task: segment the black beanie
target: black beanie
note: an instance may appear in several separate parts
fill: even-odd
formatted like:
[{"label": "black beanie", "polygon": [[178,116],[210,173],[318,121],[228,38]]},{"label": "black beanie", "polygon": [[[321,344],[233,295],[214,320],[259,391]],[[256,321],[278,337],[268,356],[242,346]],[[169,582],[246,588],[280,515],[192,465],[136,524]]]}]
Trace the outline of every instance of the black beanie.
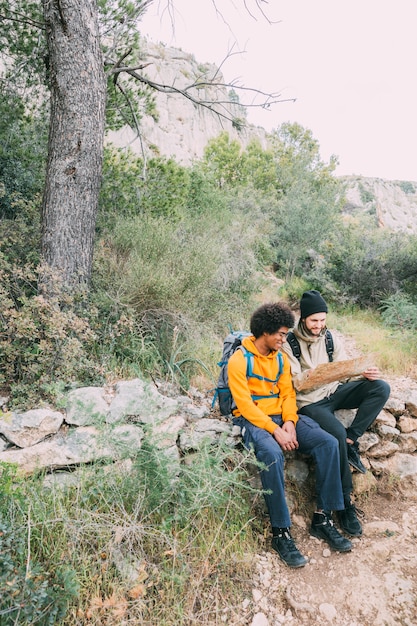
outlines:
[{"label": "black beanie", "polygon": [[319,292],[315,290],[311,290],[303,293],[300,302],[300,307],[301,319],[305,318],[316,313],[324,312],[327,313],[328,309],[327,305],[325,301]]}]

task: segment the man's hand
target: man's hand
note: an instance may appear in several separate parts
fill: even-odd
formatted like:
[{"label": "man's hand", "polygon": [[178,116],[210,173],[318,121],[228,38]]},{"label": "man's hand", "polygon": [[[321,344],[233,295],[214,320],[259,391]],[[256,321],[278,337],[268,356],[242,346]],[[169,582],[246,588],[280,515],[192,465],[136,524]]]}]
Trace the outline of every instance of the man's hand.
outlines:
[{"label": "man's hand", "polygon": [[370,367],[362,373],[363,377],[371,381],[376,380],[381,378],[381,374],[378,368],[376,367]]},{"label": "man's hand", "polygon": [[277,427],[273,433],[273,436],[277,442],[284,451],[289,451],[297,449],[299,445],[297,439],[295,426],[292,421],[288,421],[283,423],[282,427]]}]

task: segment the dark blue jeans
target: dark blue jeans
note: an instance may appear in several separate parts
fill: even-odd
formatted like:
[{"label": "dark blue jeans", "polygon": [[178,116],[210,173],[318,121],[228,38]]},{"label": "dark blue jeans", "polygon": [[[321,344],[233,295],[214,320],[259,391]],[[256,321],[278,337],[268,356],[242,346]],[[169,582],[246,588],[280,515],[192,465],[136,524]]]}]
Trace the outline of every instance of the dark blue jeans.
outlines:
[{"label": "dark blue jeans", "polygon": [[[340,469],[344,498],[348,500],[353,487],[352,478],[347,455],[347,437],[355,442],[368,429],[382,409],[390,394],[390,386],[383,380],[371,381],[364,379],[339,385],[334,393],[320,401],[302,407],[302,413],[309,416],[320,425],[322,429],[333,435],[339,441],[340,463]],[[358,409],[353,423],[346,429],[333,412],[340,409],[354,409]]]},{"label": "dark blue jeans", "polygon": [[[328,511],[335,510],[342,510],[344,505],[340,475],[339,447],[336,439],[319,427],[317,423],[304,415],[300,415],[296,426],[296,430],[299,446],[298,450],[313,457],[315,461],[316,473],[316,486],[317,508]],[[281,448],[272,435],[265,430],[257,427],[243,417],[233,418],[234,424],[239,425],[242,430],[243,443],[247,449],[253,449],[257,459],[264,467],[260,473],[265,498],[272,526],[282,528],[291,526],[290,516],[285,496],[284,465],[284,454]],[[274,422],[279,426],[283,424],[281,416],[271,416]]]}]

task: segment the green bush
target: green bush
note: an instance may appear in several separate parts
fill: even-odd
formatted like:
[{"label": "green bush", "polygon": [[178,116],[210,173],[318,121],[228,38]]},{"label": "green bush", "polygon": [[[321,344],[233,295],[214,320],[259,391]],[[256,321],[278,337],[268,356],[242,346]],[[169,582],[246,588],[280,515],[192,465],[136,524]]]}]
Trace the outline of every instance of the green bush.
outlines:
[{"label": "green bush", "polygon": [[380,229],[372,229],[366,221],[362,223],[351,224],[334,232],[325,250],[325,256],[326,262],[323,275],[341,291],[343,300],[364,307],[378,307],[382,299],[394,294],[406,283],[407,275],[413,275],[416,262],[415,239],[414,237],[408,237],[403,233],[394,233]]},{"label": "green bush", "polygon": [[98,223],[98,229],[108,231],[119,218],[129,218],[139,215],[152,215],[156,217],[160,216],[175,220],[182,216],[187,203],[190,189],[190,174],[188,169],[176,163],[173,159],[162,158],[152,158],[145,162],[130,151],[123,151],[112,146],[107,146],[104,151],[103,178],[100,195]]},{"label": "green bush", "polygon": [[38,403],[41,399],[55,401],[61,387],[97,379],[100,371],[98,366],[90,360],[87,349],[94,344],[95,336],[90,327],[87,316],[76,314],[74,300],[70,297],[63,299],[54,298],[46,299],[37,289],[38,272],[30,266],[21,267],[8,263],[6,259],[0,255],[0,295],[2,303],[2,309],[0,317],[0,385],[10,390],[11,401],[14,405],[29,406]]},{"label": "green bush", "polygon": [[51,626],[61,622],[67,611],[69,603],[75,599],[77,592],[73,570],[61,562],[45,564],[38,560],[36,538],[33,542],[32,504],[25,487],[25,480],[18,476],[17,469],[10,465],[0,463],[0,623],[4,626],[13,626],[17,624],[24,626],[35,624],[42,626]]},{"label": "green bush", "polygon": [[400,292],[397,293],[389,297],[381,303],[380,309],[382,310],[381,316],[385,323],[394,329],[407,330],[417,330],[417,305],[412,301],[410,296]]}]

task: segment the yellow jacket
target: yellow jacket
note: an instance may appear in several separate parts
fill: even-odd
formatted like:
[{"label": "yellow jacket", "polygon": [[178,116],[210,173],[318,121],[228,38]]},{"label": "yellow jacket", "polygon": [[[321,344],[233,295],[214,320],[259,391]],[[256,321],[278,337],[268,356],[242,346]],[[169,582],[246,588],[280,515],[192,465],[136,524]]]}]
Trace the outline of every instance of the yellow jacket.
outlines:
[{"label": "yellow jacket", "polygon": [[[298,420],[295,392],[292,383],[290,365],[287,355],[283,354],[283,371],[276,384],[254,378],[247,378],[247,360],[242,350],[238,349],[230,358],[228,364],[228,371],[229,387],[237,407],[233,412],[235,416],[242,416],[255,425],[266,430],[272,434],[277,426],[269,416],[274,415],[282,415],[283,421],[293,421],[295,425]],[[277,378],[279,368],[276,350],[266,356],[259,353],[254,343],[255,337],[251,336],[243,338],[242,345],[254,355],[253,368],[254,373],[273,380]],[[279,397],[263,398],[254,401],[251,396],[269,395],[279,393]]]}]

